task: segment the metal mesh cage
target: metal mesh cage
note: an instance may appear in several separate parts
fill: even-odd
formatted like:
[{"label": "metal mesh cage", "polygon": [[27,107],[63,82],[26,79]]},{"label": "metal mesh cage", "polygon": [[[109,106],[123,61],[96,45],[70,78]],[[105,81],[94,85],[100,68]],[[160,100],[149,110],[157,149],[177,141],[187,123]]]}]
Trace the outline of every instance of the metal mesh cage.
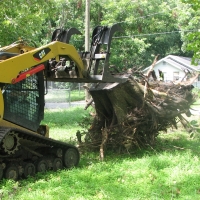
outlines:
[{"label": "metal mesh cage", "polygon": [[41,90],[44,90],[44,82],[42,86],[42,81],[38,81],[40,76],[36,75],[33,75],[18,83],[12,85],[8,85],[5,90],[3,96],[4,94],[4,119],[11,122],[29,129],[32,130],[36,131],[39,125],[41,120],[43,119],[44,99],[44,92],[41,92]]}]

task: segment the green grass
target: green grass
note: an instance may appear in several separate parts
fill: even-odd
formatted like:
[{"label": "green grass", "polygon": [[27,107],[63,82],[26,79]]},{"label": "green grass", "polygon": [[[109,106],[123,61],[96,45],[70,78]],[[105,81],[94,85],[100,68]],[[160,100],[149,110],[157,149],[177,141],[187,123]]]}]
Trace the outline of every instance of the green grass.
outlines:
[{"label": "green grass", "polygon": [[45,116],[43,122],[42,120],[42,124],[46,124],[49,126],[50,130],[50,137],[58,140],[67,141],[75,138],[77,130],[81,130],[80,131],[84,130],[84,127],[80,124],[84,119],[89,117],[90,115],[89,116],[90,109],[86,110],[83,109],[83,107],[77,107],[79,106],[75,107],[72,107],[68,109],[46,109],[45,112]]},{"label": "green grass", "polygon": [[200,99],[197,99],[194,103],[193,105],[200,105]]},{"label": "green grass", "polygon": [[46,96],[45,97],[45,102],[49,103],[53,103],[56,102],[54,103],[70,102],[84,100],[85,98],[85,91],[83,90],[74,90],[70,91],[66,90],[48,90],[48,92]]},{"label": "green grass", "polygon": [[77,91],[79,90],[75,90],[71,91],[70,97],[71,101],[71,102],[76,101],[84,100],[85,98],[85,91],[83,90]]},{"label": "green grass", "polygon": [[[199,159],[200,145],[198,134],[191,138],[188,133],[184,132],[180,126],[179,130],[173,131],[169,129],[169,133],[163,133],[159,135],[156,146],[147,148],[142,150],[136,150],[130,154],[118,154],[118,152],[106,152],[105,158],[105,162],[100,162],[98,152],[91,153],[87,152],[81,155],[80,163],[78,167],[71,170],[63,170],[56,172],[49,172],[45,174],[39,174],[26,180],[20,180],[17,182],[6,180],[1,181],[0,186],[0,199],[41,200],[75,200],[96,200],[100,199],[117,200],[169,200],[174,199],[187,200],[196,200],[200,199],[200,157]],[[83,117],[87,116],[88,111],[85,111],[81,108],[72,108],[69,110],[46,110],[44,123],[48,123],[51,127],[52,136],[56,139],[64,140],[67,138],[74,137],[76,131],[82,128],[79,123]],[[65,134],[66,129],[71,134]]]},{"label": "green grass", "polygon": [[196,96],[196,100],[193,105],[197,106],[200,105],[200,92],[199,88],[194,88],[192,91],[195,96]]}]

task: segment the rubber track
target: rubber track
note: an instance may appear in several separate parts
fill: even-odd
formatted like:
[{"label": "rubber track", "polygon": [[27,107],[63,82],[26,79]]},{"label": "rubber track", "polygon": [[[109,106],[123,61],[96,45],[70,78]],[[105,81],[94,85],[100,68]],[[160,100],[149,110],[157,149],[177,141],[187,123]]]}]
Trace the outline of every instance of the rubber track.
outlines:
[{"label": "rubber track", "polygon": [[79,153],[78,148],[77,148],[73,145],[59,141],[49,138],[42,136],[36,133],[36,134],[31,133],[22,131],[22,130],[12,128],[0,127],[0,143],[1,143],[4,137],[8,132],[13,131],[18,133],[19,138],[26,139],[30,141],[36,142],[42,144],[48,145],[50,147],[58,147],[64,149],[73,148],[77,150]]}]

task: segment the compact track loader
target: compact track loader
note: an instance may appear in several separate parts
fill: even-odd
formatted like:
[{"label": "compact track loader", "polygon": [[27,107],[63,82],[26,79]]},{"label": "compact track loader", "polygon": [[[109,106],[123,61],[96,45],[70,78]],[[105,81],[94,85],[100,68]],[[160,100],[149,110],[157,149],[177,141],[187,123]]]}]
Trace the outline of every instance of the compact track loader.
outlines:
[{"label": "compact track loader", "polygon": [[[4,178],[17,180],[20,177],[26,177],[33,175],[37,172],[44,172],[50,169],[57,170],[65,167],[70,168],[78,165],[80,157],[78,149],[73,145],[49,138],[49,129],[47,125],[39,125],[44,116],[44,109],[45,103],[44,99],[45,91],[45,81],[76,82],[92,83],[107,82],[124,82],[127,78],[121,78],[112,75],[109,71],[109,65],[110,47],[113,34],[121,28],[116,24],[111,27],[98,26],[93,30],[90,52],[78,52],[75,47],[69,44],[70,37],[74,34],[81,34],[78,30],[73,28],[68,30],[56,29],[52,36],[52,42],[39,48],[27,46],[23,40],[18,41],[6,47],[0,48],[0,179]],[[102,53],[102,45],[105,49]]]}]

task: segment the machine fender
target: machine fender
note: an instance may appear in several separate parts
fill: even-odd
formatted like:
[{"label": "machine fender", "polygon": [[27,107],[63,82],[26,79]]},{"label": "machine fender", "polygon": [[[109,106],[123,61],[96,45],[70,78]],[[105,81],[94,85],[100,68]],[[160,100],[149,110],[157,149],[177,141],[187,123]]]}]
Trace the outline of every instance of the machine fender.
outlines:
[{"label": "machine fender", "polygon": [[3,95],[1,89],[0,90],[0,122],[3,118],[4,110],[4,102]]}]

